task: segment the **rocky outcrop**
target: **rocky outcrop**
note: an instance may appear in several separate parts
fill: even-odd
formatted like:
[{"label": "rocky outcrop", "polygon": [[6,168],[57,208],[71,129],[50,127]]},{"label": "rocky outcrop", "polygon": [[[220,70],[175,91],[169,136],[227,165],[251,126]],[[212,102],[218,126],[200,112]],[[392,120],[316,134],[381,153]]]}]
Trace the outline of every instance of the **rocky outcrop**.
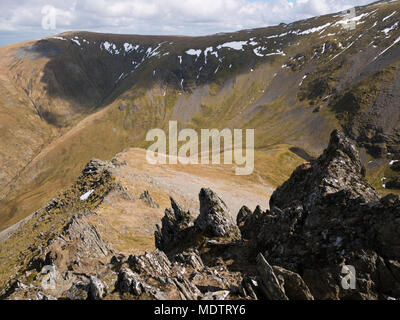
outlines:
[{"label": "rocky outcrop", "polygon": [[241,234],[244,239],[252,239],[256,238],[260,231],[260,227],[259,222],[261,217],[264,213],[259,205],[258,205],[253,213],[247,206],[242,207],[237,216],[237,224],[240,230]]},{"label": "rocky outcrop", "polygon": [[400,189],[400,176],[389,179],[385,184],[385,188],[390,189]]},{"label": "rocky outcrop", "polygon": [[186,271],[185,267],[176,263],[172,263],[163,252],[157,250],[152,253],[141,256],[130,256],[126,262],[119,271],[118,280],[116,284],[116,289],[123,294],[131,294],[137,297],[145,297],[160,300],[174,300],[178,299],[191,300],[196,300],[201,294],[197,287],[191,283],[185,275]]},{"label": "rocky outcrop", "polygon": [[[365,178],[359,155],[351,141],[338,131],[333,131],[328,147],[319,158],[297,168],[288,181],[275,191],[271,199],[270,210],[264,211],[258,206],[254,212],[244,206],[238,214],[236,224],[222,199],[210,189],[202,189],[199,195],[200,213],[196,218],[171,198],[171,209],[167,209],[155,233],[156,251],[127,257],[110,248],[90,222],[91,211],[74,214],[59,234],[52,239],[28,265],[28,269],[16,282],[9,297],[50,298],[99,300],[104,298],[173,300],[177,299],[192,300],[255,299],[280,300],[348,299],[400,299],[400,197],[391,194],[381,198]],[[37,283],[45,280],[56,285],[55,289],[44,290]],[[26,284],[34,275],[36,284]],[[53,267],[57,268],[58,273],[52,273]],[[91,187],[85,184],[84,191]],[[44,266],[52,267],[41,271]],[[87,174],[82,181],[87,181]]]},{"label": "rocky outcrop", "polygon": [[362,166],[358,151],[348,138],[347,139],[341,131],[335,130],[332,134],[328,147],[320,158],[315,161],[303,165],[296,169],[288,181],[276,190],[272,196],[270,202],[271,208],[276,207],[283,209],[288,207],[292,207],[295,202],[300,203],[307,212],[312,212],[321,210],[323,206],[329,206],[333,203],[347,205],[352,201],[356,201],[360,203],[366,203],[379,200],[379,194],[373,189],[364,176],[366,169]]},{"label": "rocky outcrop", "polygon": [[259,254],[257,258],[257,268],[261,278],[261,285],[262,291],[267,299],[272,300],[288,300],[288,297],[286,296],[284,288],[281,282],[279,281],[274,272],[273,269],[265,259],[262,254]]},{"label": "rocky outcrop", "polygon": [[211,237],[221,237],[235,239],[240,239],[240,233],[238,227],[234,222],[232,216],[223,200],[216,195],[211,189],[202,189],[199,195],[200,205],[200,214],[194,224],[195,228],[201,232],[203,232]]},{"label": "rocky outcrop", "polygon": [[314,298],[306,284],[299,274],[296,273],[277,266],[271,266],[262,254],[259,254],[257,258],[257,267],[261,280],[261,288],[263,293],[267,299],[272,300],[314,300]]},{"label": "rocky outcrop", "polygon": [[[357,151],[351,142],[340,131],[334,131],[328,147],[320,158],[296,169],[290,179],[273,194],[270,204],[271,210],[262,214],[258,212],[247,216],[241,228],[244,229],[259,225],[257,235],[252,237],[260,251],[264,252],[267,260],[272,264],[300,274],[316,299],[373,299],[399,295],[400,283],[393,274],[389,261],[398,261],[400,257],[400,198],[394,195],[390,195],[382,199],[364,177],[364,171]],[[356,290],[345,290],[341,282],[345,265],[352,265],[357,273]]]},{"label": "rocky outcrop", "polygon": [[400,160],[394,160],[391,165],[391,169],[395,171],[400,172]]},{"label": "rocky outcrop", "polygon": [[186,211],[181,208],[172,197],[170,197],[172,209],[167,208],[165,211],[165,214],[161,221],[161,226],[157,225],[156,227],[155,236],[156,249],[157,248],[161,250],[166,250],[184,239],[187,235],[187,230],[194,225],[194,219],[189,211]]},{"label": "rocky outcrop", "polygon": [[273,270],[276,276],[280,281],[285,293],[290,300],[315,300],[309,289],[307,285],[304,281],[299,274],[274,265]]},{"label": "rocky outcrop", "polygon": [[60,246],[67,243],[72,243],[76,244],[76,252],[75,254],[76,258],[88,257],[92,258],[101,257],[106,257],[114,252],[108,245],[100,236],[97,230],[97,228],[88,222],[83,215],[79,215],[73,217],[70,223],[66,226],[64,230],[63,237],[59,239],[60,243]]},{"label": "rocky outcrop", "polygon": [[199,237],[210,237],[223,238],[233,240],[237,240],[241,238],[239,228],[235,223],[223,200],[216,195],[211,189],[202,189],[199,195],[200,203],[200,213],[195,220],[190,212],[183,210],[175,200],[171,198],[171,203],[172,209],[165,209],[165,215],[162,219],[162,225],[157,227],[155,234],[156,247],[167,252],[171,249],[176,249],[186,243],[190,243],[194,241]]}]

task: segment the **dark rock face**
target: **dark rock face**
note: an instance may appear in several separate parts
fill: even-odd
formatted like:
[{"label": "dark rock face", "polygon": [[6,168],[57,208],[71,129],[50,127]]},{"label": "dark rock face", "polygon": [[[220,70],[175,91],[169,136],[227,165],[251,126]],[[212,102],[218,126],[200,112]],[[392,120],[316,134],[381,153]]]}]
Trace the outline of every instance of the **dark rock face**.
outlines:
[{"label": "dark rock face", "polygon": [[165,209],[165,215],[161,221],[161,228],[158,224],[156,227],[155,236],[156,249],[157,248],[161,250],[166,250],[185,238],[187,229],[193,226],[194,222],[194,219],[189,211],[185,211],[177,204],[173,198],[170,198],[171,202],[172,209]]},{"label": "dark rock face", "polygon": [[388,189],[400,189],[400,176],[393,178],[386,182],[385,187]]},{"label": "dark rock face", "polygon": [[270,201],[271,208],[276,207],[283,209],[292,206],[294,202],[298,201],[302,204],[305,210],[312,212],[319,209],[326,204],[326,200],[331,198],[333,202],[344,201],[357,201],[361,203],[365,203],[378,200],[378,193],[372,188],[364,177],[365,170],[361,163],[358,152],[350,140],[337,130],[332,133],[330,142],[328,147],[320,158],[313,162],[301,166],[295,170],[290,179],[275,191]]},{"label": "dark rock face", "polygon": [[288,297],[286,296],[284,288],[281,282],[279,281],[274,272],[273,269],[265,259],[262,254],[259,254],[257,258],[257,268],[261,277],[261,287],[264,294],[267,299],[272,300],[288,300]]},{"label": "dark rock face", "polygon": [[[394,275],[389,261],[396,261],[396,266],[400,257],[400,199],[394,194],[381,199],[377,193],[369,184],[363,176],[364,171],[357,151],[349,140],[340,131],[334,131],[328,148],[319,159],[296,169],[289,180],[273,194],[270,204],[272,210],[247,216],[246,221],[242,223],[242,228],[259,225],[257,236],[252,238],[270,263],[301,274],[315,299],[369,299],[384,298],[388,296],[399,296],[400,282]],[[341,283],[343,265],[353,265],[356,271],[357,290],[343,290]]]},{"label": "dark rock face", "polygon": [[243,239],[254,239],[259,234],[260,230],[259,220],[264,213],[261,208],[262,207],[257,206],[257,207],[253,213],[245,205],[239,212],[237,218],[237,224],[240,230]]},{"label": "dark rock face", "polygon": [[211,189],[202,189],[199,196],[200,204],[200,214],[195,222],[195,228],[203,232],[212,237],[222,237],[236,239],[240,238],[240,233],[238,228],[234,222],[232,216],[228,210],[226,205],[223,200],[216,195]]},{"label": "dark rock face", "polygon": [[291,300],[315,300],[311,293],[307,285],[304,281],[299,274],[293,272],[277,266],[273,266],[273,270],[279,280],[280,280],[286,295]]},{"label": "dark rock face", "polygon": [[396,160],[398,161],[393,161],[395,162],[391,165],[391,169],[395,171],[400,172],[400,160]]}]

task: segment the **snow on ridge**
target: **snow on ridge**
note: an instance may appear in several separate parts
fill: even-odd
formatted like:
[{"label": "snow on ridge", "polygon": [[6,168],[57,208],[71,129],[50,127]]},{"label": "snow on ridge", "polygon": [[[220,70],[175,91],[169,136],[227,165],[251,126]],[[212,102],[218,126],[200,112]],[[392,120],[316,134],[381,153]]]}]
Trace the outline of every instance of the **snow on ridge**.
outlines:
[{"label": "snow on ridge", "polygon": [[301,31],[302,30],[291,30],[287,32],[276,35],[267,36],[266,39],[270,39],[279,38],[286,36],[290,34],[299,35],[307,35],[313,33],[322,31],[332,25],[332,23],[326,23],[326,24],[321,26],[315,27]]},{"label": "snow on ridge", "polygon": [[300,83],[299,82],[299,87],[301,87],[304,81],[307,77],[307,75],[304,75]]},{"label": "snow on ridge", "polygon": [[228,48],[236,50],[243,50],[243,46],[246,45],[247,45],[248,41],[231,41],[233,42],[229,42],[219,45],[217,48],[218,50],[224,48]]},{"label": "snow on ridge", "polygon": [[393,26],[386,28],[385,29],[380,32],[382,32],[386,34],[387,34],[392,31],[396,29],[399,25],[399,24],[398,20]]},{"label": "snow on ridge", "polygon": [[218,57],[218,52],[213,50],[213,47],[212,46],[207,48],[204,51],[205,60],[205,64],[207,64],[207,59],[209,52],[212,56],[213,54],[217,59]]},{"label": "snow on ridge", "polygon": [[364,13],[352,18],[347,18],[337,21],[334,25],[334,26],[345,25],[346,25],[352,22],[360,23],[359,21],[363,18],[368,16],[372,14],[374,12],[370,12],[368,13]]},{"label": "snow on ridge", "polygon": [[286,54],[281,50],[279,49],[275,52],[269,53],[264,55],[265,57],[269,56],[278,55],[286,56]]},{"label": "snow on ridge", "polygon": [[115,82],[116,83],[118,83],[125,75],[124,71]]},{"label": "snow on ridge", "polygon": [[158,56],[160,59],[161,55],[161,52],[159,51],[160,47],[166,42],[163,42],[159,43],[152,51],[152,47],[148,48],[147,53],[146,53],[148,58],[150,58],[154,56]]},{"label": "snow on ridge", "polygon": [[386,17],[382,19],[382,23],[383,22],[389,19],[398,12],[396,11],[393,12],[393,13]]},{"label": "snow on ridge", "polygon": [[201,55],[202,51],[201,49],[196,50],[194,49],[190,49],[185,52],[189,55],[196,56],[197,56],[197,58]]},{"label": "snow on ridge", "polygon": [[72,39],[70,40],[79,46],[81,46],[81,44],[78,39]]},{"label": "snow on ridge", "polygon": [[116,48],[118,47],[114,44],[107,41],[103,42],[100,46],[101,47],[105,47],[103,48],[111,54],[118,54],[121,52]]},{"label": "snow on ridge", "polygon": [[379,57],[385,53],[398,43],[400,42],[400,37],[398,37],[389,47],[382,51],[379,55],[375,57],[373,61],[374,61]]},{"label": "snow on ridge", "polygon": [[256,48],[253,50],[254,54],[260,57],[264,57],[264,55],[260,52],[266,48],[262,47],[259,47],[257,48]]},{"label": "snow on ridge", "polygon": [[66,41],[68,40],[62,37],[56,37],[58,36],[54,37],[53,38],[53,39],[62,40],[62,41]]},{"label": "snow on ridge", "polygon": [[130,43],[124,43],[124,46],[123,44],[126,53],[128,53],[134,50],[139,50],[137,49],[141,46],[137,45],[134,45]]},{"label": "snow on ridge", "polygon": [[260,57],[266,57],[270,56],[279,55],[286,56],[286,55],[283,51],[279,49],[275,52],[272,52],[264,54],[263,55],[262,51],[265,51],[269,48],[265,47],[258,47],[253,50],[254,54]]},{"label": "snow on ridge", "polygon": [[306,35],[312,33],[318,32],[322,30],[327,28],[327,27],[331,26],[331,23],[327,23],[327,24],[317,27],[312,28],[302,31],[296,34],[301,35]]}]

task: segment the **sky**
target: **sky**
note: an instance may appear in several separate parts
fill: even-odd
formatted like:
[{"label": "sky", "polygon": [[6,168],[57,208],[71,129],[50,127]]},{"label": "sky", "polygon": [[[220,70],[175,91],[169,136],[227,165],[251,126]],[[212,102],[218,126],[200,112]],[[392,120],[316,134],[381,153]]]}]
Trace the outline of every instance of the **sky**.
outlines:
[{"label": "sky", "polygon": [[373,0],[113,0],[0,0],[0,46],[11,43],[45,37],[67,31],[80,30],[111,33],[138,34],[179,35],[203,35],[276,25],[282,22],[287,23],[319,15],[336,12],[360,5],[370,4]]}]

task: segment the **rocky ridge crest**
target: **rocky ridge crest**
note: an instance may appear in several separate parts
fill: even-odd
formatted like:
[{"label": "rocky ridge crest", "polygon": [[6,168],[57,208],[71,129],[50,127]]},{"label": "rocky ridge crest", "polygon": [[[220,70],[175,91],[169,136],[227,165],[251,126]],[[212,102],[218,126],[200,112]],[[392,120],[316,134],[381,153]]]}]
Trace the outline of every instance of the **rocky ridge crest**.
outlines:
[{"label": "rocky ridge crest", "polygon": [[[275,191],[271,199],[270,210],[264,211],[259,207],[253,212],[246,207],[241,208],[235,223],[223,200],[210,189],[201,189],[199,197],[201,210],[197,216],[184,209],[173,199],[155,233],[156,251],[146,254],[125,256],[114,251],[100,238],[94,227],[81,216],[74,217],[64,231],[51,245],[32,268],[63,263],[73,263],[63,275],[64,280],[60,282],[65,288],[49,291],[27,286],[22,276],[16,283],[13,292],[6,298],[27,297],[38,299],[64,298],[69,299],[185,299],[194,300],[255,299],[281,300],[346,299],[400,299],[400,198],[392,194],[382,198],[364,177],[364,171],[358,152],[351,141],[337,130],[332,133],[329,146],[319,158],[296,169],[288,181]],[[343,285],[344,271],[347,265],[355,268],[355,289],[347,290]],[[58,249],[66,246],[77,248],[73,257],[85,256],[79,261],[71,261],[65,258]],[[84,268],[87,259],[99,259],[90,270]],[[92,173],[90,166],[83,171],[85,175]]]}]

